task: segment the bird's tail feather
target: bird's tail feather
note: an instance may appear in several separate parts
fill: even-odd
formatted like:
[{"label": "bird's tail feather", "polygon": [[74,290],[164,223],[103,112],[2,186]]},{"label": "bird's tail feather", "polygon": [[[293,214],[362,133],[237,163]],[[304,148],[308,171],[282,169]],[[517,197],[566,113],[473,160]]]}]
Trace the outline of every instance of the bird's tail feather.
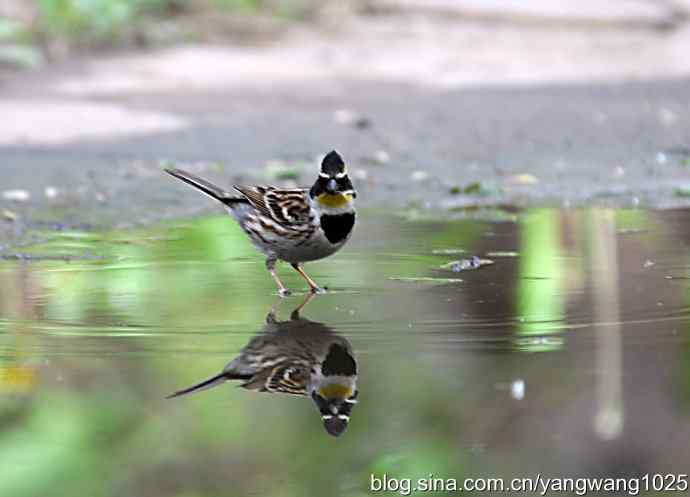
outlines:
[{"label": "bird's tail feather", "polygon": [[231,378],[225,372],[221,372],[221,373],[199,383],[185,389],[180,390],[166,397],[168,399],[172,398],[179,397],[209,389],[213,388],[225,382]]},{"label": "bird's tail feather", "polygon": [[166,168],[165,171],[169,174],[198,189],[209,196],[225,204],[232,204],[238,202],[246,202],[246,199],[232,194],[204,179],[182,170],[174,168]]}]

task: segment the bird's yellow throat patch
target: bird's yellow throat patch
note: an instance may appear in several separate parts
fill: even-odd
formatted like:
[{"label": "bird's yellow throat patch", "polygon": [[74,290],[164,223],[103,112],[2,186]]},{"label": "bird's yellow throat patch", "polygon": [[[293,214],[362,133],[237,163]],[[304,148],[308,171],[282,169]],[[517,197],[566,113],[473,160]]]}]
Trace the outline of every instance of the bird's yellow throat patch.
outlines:
[{"label": "bird's yellow throat patch", "polygon": [[347,398],[352,394],[352,390],[350,388],[343,385],[333,383],[325,386],[318,391],[320,395],[325,398]]},{"label": "bird's yellow throat patch", "polygon": [[318,203],[326,207],[333,208],[339,208],[347,206],[352,200],[353,196],[349,194],[337,194],[333,195],[325,193],[316,196]]}]

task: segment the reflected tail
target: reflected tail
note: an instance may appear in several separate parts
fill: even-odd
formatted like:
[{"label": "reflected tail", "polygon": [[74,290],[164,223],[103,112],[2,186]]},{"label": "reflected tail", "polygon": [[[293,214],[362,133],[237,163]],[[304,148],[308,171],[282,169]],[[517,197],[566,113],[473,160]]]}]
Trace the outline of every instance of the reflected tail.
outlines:
[{"label": "reflected tail", "polygon": [[231,379],[225,372],[223,372],[188,388],[178,391],[166,397],[167,399],[179,397],[194,393],[213,388]]}]

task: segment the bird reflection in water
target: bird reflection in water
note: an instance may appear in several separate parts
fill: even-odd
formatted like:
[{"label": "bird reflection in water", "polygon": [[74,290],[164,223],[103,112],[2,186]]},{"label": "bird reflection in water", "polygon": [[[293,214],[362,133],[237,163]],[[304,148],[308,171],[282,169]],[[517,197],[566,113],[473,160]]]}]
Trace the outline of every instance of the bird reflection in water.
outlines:
[{"label": "bird reflection in water", "polygon": [[290,321],[277,321],[275,305],[267,316],[265,326],[220,373],[193,386],[176,392],[167,398],[178,397],[216,387],[228,381],[241,381],[240,386],[248,390],[309,396],[319,410],[326,431],[333,436],[340,436],[347,428],[352,409],[357,402],[357,363],[349,342],[326,325],[300,317],[300,312],[312,298],[313,294],[291,313]]}]

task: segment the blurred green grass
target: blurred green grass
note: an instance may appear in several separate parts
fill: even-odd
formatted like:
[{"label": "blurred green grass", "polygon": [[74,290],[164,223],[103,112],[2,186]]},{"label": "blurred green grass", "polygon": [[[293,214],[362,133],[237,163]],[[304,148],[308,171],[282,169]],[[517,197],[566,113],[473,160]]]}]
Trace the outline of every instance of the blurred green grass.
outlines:
[{"label": "blurred green grass", "polygon": [[170,12],[182,2],[178,0],[39,0],[37,4],[38,23],[40,29],[49,34],[64,36],[68,38],[105,39],[116,37],[123,28],[138,21],[142,16]]},{"label": "blurred green grass", "polygon": [[[39,64],[44,55],[49,58],[76,50],[87,50],[112,47],[134,47],[193,40],[200,41],[218,36],[235,38],[251,36],[253,28],[265,35],[281,23],[308,19],[327,3],[314,0],[35,0],[9,0],[8,8],[0,10],[0,63],[9,62],[18,67],[31,67]],[[269,23],[261,22],[251,23],[252,18],[274,21]]]}]

